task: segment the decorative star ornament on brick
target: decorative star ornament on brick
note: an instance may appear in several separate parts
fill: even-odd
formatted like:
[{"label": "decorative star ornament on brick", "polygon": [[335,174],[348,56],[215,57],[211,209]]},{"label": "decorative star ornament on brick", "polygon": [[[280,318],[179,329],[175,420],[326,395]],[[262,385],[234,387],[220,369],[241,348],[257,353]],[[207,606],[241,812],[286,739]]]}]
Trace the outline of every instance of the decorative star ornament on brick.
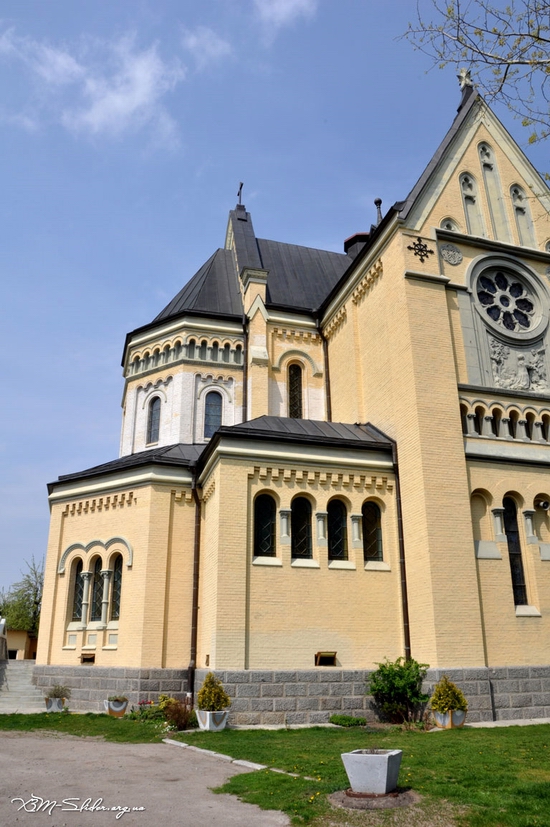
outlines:
[{"label": "decorative star ornament on brick", "polygon": [[434,254],[434,250],[428,248],[428,246],[419,236],[416,241],[411,245],[408,246],[407,249],[413,251],[414,255],[420,258],[421,263],[431,255]]}]

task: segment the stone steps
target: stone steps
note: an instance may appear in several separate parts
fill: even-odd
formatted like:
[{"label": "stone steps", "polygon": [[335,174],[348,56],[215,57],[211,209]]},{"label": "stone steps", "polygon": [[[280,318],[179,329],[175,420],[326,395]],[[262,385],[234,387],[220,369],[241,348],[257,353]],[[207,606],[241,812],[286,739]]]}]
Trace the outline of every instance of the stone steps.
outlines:
[{"label": "stone steps", "polygon": [[0,664],[0,714],[40,712],[45,711],[44,694],[32,683],[33,671],[35,665],[34,661],[8,661]]}]

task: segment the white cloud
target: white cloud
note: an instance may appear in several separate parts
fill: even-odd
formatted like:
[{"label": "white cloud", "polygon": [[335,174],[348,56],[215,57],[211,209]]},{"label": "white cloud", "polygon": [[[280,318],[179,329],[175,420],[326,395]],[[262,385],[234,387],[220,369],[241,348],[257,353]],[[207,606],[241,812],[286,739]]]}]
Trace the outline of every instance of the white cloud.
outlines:
[{"label": "white cloud", "polygon": [[0,37],[0,58],[21,61],[29,71],[36,87],[33,97],[37,111],[13,114],[9,120],[27,127],[32,122],[37,124],[40,115],[48,114],[74,133],[115,137],[148,126],[156,142],[174,146],[177,142],[177,126],[162,102],[163,97],[185,78],[185,69],[178,61],[166,62],[159,56],[157,44],[141,49],[136,45],[134,36],[127,36],[113,42],[95,40],[81,43],[78,48],[57,47],[16,35],[13,30],[7,30]]},{"label": "white cloud", "polygon": [[263,23],[278,28],[292,23],[297,19],[301,17],[311,17],[315,14],[318,4],[318,0],[254,0],[254,4],[259,15]]},{"label": "white cloud", "polygon": [[232,54],[232,48],[230,43],[222,38],[211,29],[204,26],[199,26],[194,31],[188,30],[183,30],[182,40],[184,48],[190,52],[195,60],[198,69],[204,69],[209,65],[225,58]]}]

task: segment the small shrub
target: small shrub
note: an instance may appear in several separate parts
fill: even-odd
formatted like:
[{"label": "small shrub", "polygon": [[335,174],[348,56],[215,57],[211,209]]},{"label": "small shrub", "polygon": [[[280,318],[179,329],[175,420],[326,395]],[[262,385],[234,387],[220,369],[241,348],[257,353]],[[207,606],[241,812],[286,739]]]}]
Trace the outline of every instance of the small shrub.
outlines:
[{"label": "small shrub", "polygon": [[162,694],[159,698],[159,706],[163,712],[165,720],[170,727],[179,730],[183,730],[196,727],[198,726],[195,712],[193,709],[190,699],[182,700],[177,699]]},{"label": "small shrub", "polygon": [[71,695],[71,689],[67,686],[56,684],[50,688],[46,694],[46,698],[51,698],[70,699]]},{"label": "small shrub", "polygon": [[112,695],[108,697],[108,701],[113,702],[127,702],[128,700],[129,699],[125,696],[121,695]]},{"label": "small shrub", "polygon": [[378,664],[378,669],[372,673],[367,684],[370,693],[374,699],[373,706],[380,718],[396,723],[414,722],[422,718],[429,695],[422,693],[422,683],[426,675],[428,665],[418,663],[415,659],[406,660],[401,656],[394,662],[387,661]]},{"label": "small shrub", "polygon": [[468,708],[468,703],[462,691],[444,674],[434,688],[434,691],[430,701],[431,709],[440,713],[446,713],[453,710],[458,710],[466,712]]},{"label": "small shrub", "polygon": [[198,693],[197,698],[198,708],[207,711],[220,711],[230,706],[231,700],[224,689],[221,681],[210,671],[206,677],[202,686]]},{"label": "small shrub", "polygon": [[133,707],[131,711],[127,717],[133,720],[144,721],[157,720],[164,721],[164,714],[159,705],[154,704],[152,701],[139,701],[137,709]]},{"label": "small shrub", "polygon": [[355,717],[347,715],[339,714],[334,714],[330,716],[329,720],[332,724],[343,727],[354,727],[365,726],[367,722],[365,718],[359,717]]}]

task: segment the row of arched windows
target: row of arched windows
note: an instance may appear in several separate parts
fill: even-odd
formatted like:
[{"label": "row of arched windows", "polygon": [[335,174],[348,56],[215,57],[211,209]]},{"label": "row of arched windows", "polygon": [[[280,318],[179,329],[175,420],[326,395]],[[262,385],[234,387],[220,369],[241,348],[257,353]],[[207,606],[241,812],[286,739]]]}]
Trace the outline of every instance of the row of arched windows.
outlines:
[{"label": "row of arched windows", "polygon": [[86,625],[90,622],[101,622],[105,624],[110,621],[117,621],[120,617],[121,594],[123,559],[121,554],[117,554],[111,561],[111,568],[104,570],[101,557],[96,557],[92,562],[90,570],[84,570],[83,560],[79,558],[73,563],[71,620]]},{"label": "row of arched windows", "polygon": [[[255,557],[276,556],[276,528],[277,506],[275,499],[269,494],[263,493],[255,497],[254,504],[254,543],[253,552]],[[308,497],[297,496],[291,501],[290,514],[290,528],[291,558],[296,559],[312,559],[312,507]],[[329,560],[348,560],[348,551],[347,509],[344,502],[338,499],[333,499],[328,502],[326,517],[328,556]],[[363,552],[365,562],[383,560],[381,513],[379,506],[374,501],[367,501],[362,505],[361,519]]]},{"label": "row of arched windows", "polygon": [[481,404],[474,407],[461,402],[460,409],[463,434],[467,436],[477,436],[494,437],[504,439],[528,440],[546,443],[550,443],[550,413],[539,414],[532,411],[522,413],[514,408],[507,410],[494,406],[490,410]]},{"label": "row of arched windows", "polygon": [[216,341],[211,344],[206,340],[199,341],[191,339],[185,345],[179,341],[174,345],[166,345],[161,352],[160,347],[151,352],[147,351],[141,356],[137,354],[132,358],[131,373],[135,374],[155,368],[185,358],[193,360],[208,361],[241,365],[243,360],[243,351],[241,343],[233,347],[228,343],[222,344]]}]

